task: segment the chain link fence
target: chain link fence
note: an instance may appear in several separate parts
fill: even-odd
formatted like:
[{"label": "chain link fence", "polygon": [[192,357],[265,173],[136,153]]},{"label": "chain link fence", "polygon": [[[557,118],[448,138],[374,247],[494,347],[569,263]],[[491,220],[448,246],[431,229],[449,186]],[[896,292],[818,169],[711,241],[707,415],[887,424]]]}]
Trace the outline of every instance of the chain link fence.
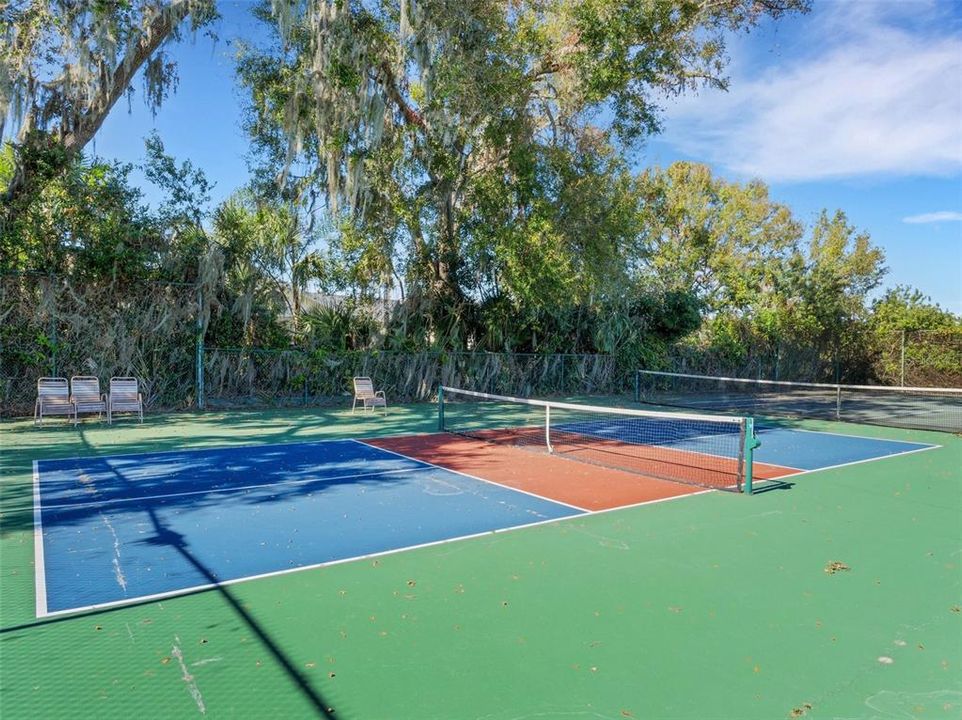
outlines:
[{"label": "chain link fence", "polygon": [[610,355],[574,354],[516,354],[506,353],[361,351],[342,353],[313,353],[296,350],[277,351],[242,349],[206,348],[205,353],[205,395],[209,407],[315,404],[334,402],[351,393],[352,377],[371,376],[392,402],[426,401],[434,397],[438,384],[459,386],[488,392],[526,396],[541,396],[615,392],[618,381],[614,360]]},{"label": "chain link fence", "polygon": [[191,364],[195,355],[197,307],[195,291],[191,286],[173,283],[146,283],[123,287],[113,284],[85,285],[69,282],[59,276],[22,275],[0,277],[0,415],[7,417],[33,414],[37,379],[42,376],[97,376],[105,390],[110,376],[139,377],[147,406],[184,409],[194,403],[194,375]]},{"label": "chain link fence", "polygon": [[883,384],[922,387],[962,388],[962,329],[944,330],[894,331],[880,338],[877,362],[877,377]]},{"label": "chain link fence", "polygon": [[728,346],[709,345],[696,336],[671,346],[661,367],[655,369],[703,375],[802,382],[817,382],[948,388],[962,388],[962,328],[942,330],[893,331],[874,335],[865,334],[860,345],[853,348],[786,342],[770,343],[759,337],[738,338]]},{"label": "chain link fence", "polygon": [[[125,286],[114,283],[85,284],[55,276],[22,274],[0,277],[0,417],[32,415],[38,377],[47,376],[97,375],[105,389],[110,376],[136,376],[141,382],[147,407],[154,410],[326,404],[350,394],[352,376],[371,376],[395,403],[431,399],[440,383],[491,393],[526,396],[616,394],[625,390],[625,377],[636,369],[620,367],[612,356],[599,354],[541,354],[466,352],[318,351],[204,347],[205,304],[196,286],[178,283],[148,282]],[[836,348],[765,343],[756,338],[735,337],[728,346],[706,345],[697,335],[671,347],[660,369],[689,373],[778,380],[862,383],[935,387],[962,387],[962,329],[930,331],[899,331],[865,338],[861,351],[847,353]]]},{"label": "chain link fence", "polygon": [[371,376],[394,402],[429,400],[441,382],[491,392],[524,395],[560,395],[613,392],[619,381],[612,356],[598,355],[357,351],[336,353],[246,348],[208,348],[198,333],[205,305],[195,286],[175,283],[144,283],[134,287],[106,284],[85,286],[61,277],[45,275],[0,276],[0,417],[30,416],[33,412],[38,377],[90,375],[98,377],[105,390],[110,376],[133,376],[139,378],[148,410],[162,410],[330,404],[350,393],[353,376]]}]

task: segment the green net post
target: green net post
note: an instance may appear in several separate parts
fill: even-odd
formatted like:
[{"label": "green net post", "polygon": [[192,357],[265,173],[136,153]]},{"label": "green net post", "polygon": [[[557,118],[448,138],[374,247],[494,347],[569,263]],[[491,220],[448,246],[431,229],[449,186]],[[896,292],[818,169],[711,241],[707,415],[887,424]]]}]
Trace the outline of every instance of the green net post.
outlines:
[{"label": "green net post", "polygon": [[439,385],[437,394],[438,396],[438,431],[443,432],[445,428],[444,425],[444,409],[443,390],[443,386]]},{"label": "green net post", "polygon": [[744,447],[745,467],[745,479],[743,492],[749,495],[753,493],[753,459],[754,451],[762,444],[755,435],[754,422],[754,418],[746,418],[745,423],[745,443]]},{"label": "green net post", "polygon": [[634,374],[634,398],[636,403],[641,402],[640,381],[640,371],[636,370]]}]

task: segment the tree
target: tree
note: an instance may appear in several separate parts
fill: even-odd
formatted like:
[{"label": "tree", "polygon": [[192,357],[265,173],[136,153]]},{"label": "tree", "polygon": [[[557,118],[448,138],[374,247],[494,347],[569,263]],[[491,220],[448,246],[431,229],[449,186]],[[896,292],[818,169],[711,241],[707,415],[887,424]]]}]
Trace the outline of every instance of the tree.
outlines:
[{"label": "tree", "polygon": [[729,182],[714,176],[706,165],[678,161],[665,169],[650,169],[640,177],[641,217],[644,253],[639,272],[642,281],[665,291],[691,291],[702,301],[709,312],[742,311],[757,307],[759,298],[771,292],[779,269],[796,247],[802,236],[802,228],[787,207],[770,200],[767,186],[757,179],[745,184]]},{"label": "tree", "polygon": [[0,272],[32,272],[70,274],[85,281],[142,280],[157,275],[165,257],[167,246],[161,225],[143,204],[141,192],[130,184],[131,166],[80,157],[64,158],[58,152],[52,160],[42,156],[36,163],[52,162],[60,168],[53,179],[17,200],[11,218],[0,229]]},{"label": "tree", "polygon": [[[216,16],[214,0],[142,0],[138,2],[77,2],[73,0],[18,0],[4,4],[0,12],[4,28],[0,37],[0,137],[6,136],[9,124],[17,145],[59,143],[70,157],[79,153],[93,137],[118,99],[133,92],[132,81],[143,67],[145,102],[155,112],[177,83],[176,67],[163,49],[164,43],[179,36],[181,22],[189,17],[192,31],[208,25]],[[30,179],[30,164],[19,161],[18,170],[7,187],[6,199],[14,197]]]},{"label": "tree", "polygon": [[[536,169],[554,147],[568,152],[573,168],[583,167],[583,157],[612,144],[628,144],[658,129],[657,98],[703,85],[724,87],[724,31],[752,26],[763,13],[774,17],[807,7],[805,0],[753,0],[622,2],[610,0],[505,3],[501,0],[484,0],[468,4],[447,0],[355,2],[309,0],[303,3],[273,4],[280,30],[276,45],[264,53],[249,47],[242,53],[240,76],[251,92],[248,124],[270,174],[323,185],[334,213],[346,208],[355,224],[373,231],[395,268],[402,261],[408,283],[421,292],[436,293],[450,303],[462,302],[471,289],[468,225],[476,229],[486,221],[483,183],[512,185],[507,197],[522,200],[517,212],[526,227],[502,248],[507,276],[513,263],[530,263],[513,251],[527,244],[561,279],[575,271],[570,264],[594,252],[563,241],[567,233],[556,224],[572,217],[545,210],[529,192],[541,178]],[[615,120],[604,128],[599,121],[603,109],[613,108]],[[259,12],[265,20],[271,16],[265,4]]]},{"label": "tree", "polygon": [[850,225],[844,212],[838,210],[831,216],[823,210],[810,231],[807,247],[801,245],[794,250],[776,278],[776,283],[766,305],[770,315],[768,319],[778,330],[779,342],[786,340],[796,347],[814,349],[819,357],[829,357],[834,367],[835,381],[843,380],[842,368],[855,378],[868,376],[871,361],[866,330],[869,293],[879,285],[886,272],[883,251],[872,245],[869,233],[858,231]]},{"label": "tree", "polygon": [[962,319],[932,302],[931,298],[916,289],[902,284],[887,290],[880,298],[873,302],[871,309],[871,322],[876,333],[881,335],[905,331],[962,329]]},{"label": "tree", "polygon": [[324,258],[315,250],[318,238],[303,227],[297,208],[275,202],[261,202],[248,191],[242,189],[217,208],[214,215],[214,239],[225,253],[226,284],[236,297],[235,309],[248,329],[244,340],[251,343],[251,320],[254,306],[268,306],[272,315],[286,314],[290,319],[292,332],[297,333],[303,305],[303,294],[309,281],[315,276],[324,272]]}]

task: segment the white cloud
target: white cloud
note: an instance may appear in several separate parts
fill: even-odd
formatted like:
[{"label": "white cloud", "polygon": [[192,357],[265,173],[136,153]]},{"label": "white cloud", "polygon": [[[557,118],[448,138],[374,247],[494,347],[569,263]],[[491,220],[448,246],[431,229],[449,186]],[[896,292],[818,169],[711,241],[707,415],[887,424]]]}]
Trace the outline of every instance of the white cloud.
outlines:
[{"label": "white cloud", "polygon": [[[799,181],[873,175],[947,175],[962,171],[962,36],[892,12],[893,3],[830,3],[827,10],[801,25],[803,34],[780,65],[764,71],[736,56],[729,93],[705,93],[681,100],[667,111],[665,139],[687,155],[704,159],[736,173],[772,181]],[[909,4],[914,16],[932,6]]]},{"label": "white cloud", "polygon": [[962,222],[962,212],[948,211],[937,211],[939,212],[925,213],[903,218],[903,223],[916,224],[934,223],[945,222]]}]

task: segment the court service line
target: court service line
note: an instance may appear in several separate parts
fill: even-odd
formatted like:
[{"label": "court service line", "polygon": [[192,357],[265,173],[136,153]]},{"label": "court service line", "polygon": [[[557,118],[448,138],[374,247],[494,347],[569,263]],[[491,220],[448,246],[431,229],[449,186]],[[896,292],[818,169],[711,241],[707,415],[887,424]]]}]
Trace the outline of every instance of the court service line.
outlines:
[{"label": "court service line", "polygon": [[207,489],[190,491],[151,495],[124,497],[73,503],[47,504],[47,509],[74,509],[86,507],[99,507],[105,505],[183,497],[208,494],[213,495],[237,491],[298,485],[313,483],[323,484],[346,479],[355,479],[417,472],[420,468],[403,468],[405,469],[388,470],[365,473],[355,473],[324,478],[318,477],[293,480],[287,480],[239,486],[213,486]]},{"label": "court service line", "polygon": [[42,617],[46,615],[47,607],[47,597],[45,579],[45,567],[40,489],[39,472],[39,460],[33,460],[33,489],[34,511],[34,539],[35,571],[35,608],[37,617]]},{"label": "court service line", "polygon": [[797,473],[770,478],[759,479],[759,482],[781,480],[789,478],[795,478],[802,475],[867,463],[880,461],[911,454],[929,451],[941,448],[942,446],[935,445],[892,454],[868,458],[827,466],[803,470]]},{"label": "court service line", "polygon": [[369,448],[389,453],[401,458],[419,463],[423,465],[455,474],[480,482],[521,493],[541,500],[569,507],[584,513],[590,513],[590,510],[575,505],[527,491],[516,488],[446,467],[384,448],[353,438],[352,441]]}]

